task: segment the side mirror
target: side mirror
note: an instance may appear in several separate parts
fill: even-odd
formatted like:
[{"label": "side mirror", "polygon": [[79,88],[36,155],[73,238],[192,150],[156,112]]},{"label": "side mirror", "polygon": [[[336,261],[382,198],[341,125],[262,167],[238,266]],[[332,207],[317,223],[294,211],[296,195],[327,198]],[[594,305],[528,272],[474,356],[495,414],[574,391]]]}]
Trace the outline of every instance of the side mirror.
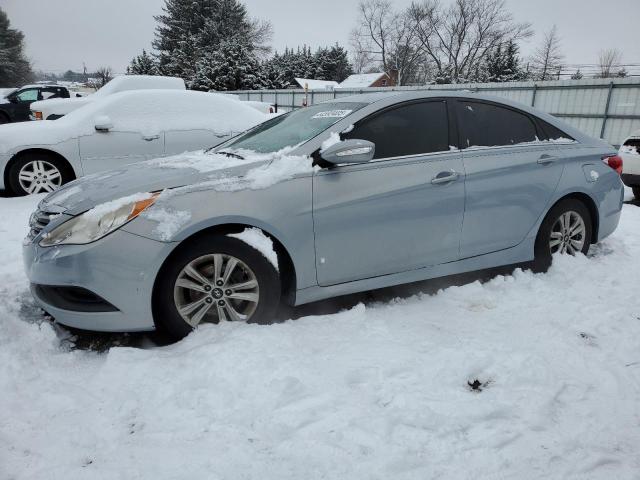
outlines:
[{"label": "side mirror", "polygon": [[104,115],[101,115],[95,118],[95,130],[102,132],[107,132],[111,129],[113,128],[113,124],[111,120],[108,116]]},{"label": "side mirror", "polygon": [[323,160],[334,165],[343,164],[351,164],[366,163],[372,160],[375,154],[375,144],[369,141],[356,139],[351,139],[334,144],[323,151],[319,154]]}]

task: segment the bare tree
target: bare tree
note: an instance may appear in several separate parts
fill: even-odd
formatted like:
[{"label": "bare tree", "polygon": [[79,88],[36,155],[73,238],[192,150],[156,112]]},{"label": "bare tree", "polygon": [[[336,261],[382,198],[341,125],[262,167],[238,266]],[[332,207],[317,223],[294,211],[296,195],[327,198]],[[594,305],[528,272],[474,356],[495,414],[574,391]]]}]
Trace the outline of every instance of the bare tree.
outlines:
[{"label": "bare tree", "polygon": [[371,51],[365,35],[361,34],[359,29],[353,29],[350,35],[350,43],[352,50],[352,64],[355,73],[364,73],[367,69],[372,67],[374,63],[374,57]]},{"label": "bare tree", "polygon": [[556,75],[559,76],[564,58],[561,48],[561,44],[556,25],[554,25],[546,34],[541,44],[534,53],[531,59],[531,63],[536,79],[544,81],[553,79]]},{"label": "bare tree", "polygon": [[272,24],[268,21],[252,19],[250,23],[249,39],[249,43],[254,46],[256,52],[260,57],[264,57],[271,52],[271,48],[269,44],[273,36],[273,29]]},{"label": "bare tree", "polygon": [[617,76],[620,69],[621,57],[621,52],[617,49],[604,49],[599,54],[599,60],[600,78],[608,78],[612,77]]},{"label": "bare tree", "polygon": [[104,66],[97,69],[94,73],[94,77],[89,80],[88,84],[91,88],[98,89],[102,87],[112,79],[112,67]]},{"label": "bare tree", "polygon": [[374,62],[378,62],[382,69],[388,74],[397,73],[399,86],[407,83],[424,60],[424,55],[420,45],[417,29],[415,23],[407,11],[398,12],[394,9],[393,4],[390,0],[362,0],[359,5],[359,24],[351,34],[351,44],[355,51],[354,58],[356,65],[356,70],[364,70]]},{"label": "bare tree", "polygon": [[514,21],[512,14],[507,11],[503,0],[456,0],[448,7],[443,6],[438,0],[424,0],[412,3],[409,9],[409,14],[415,23],[421,47],[429,59],[434,65],[438,75],[454,83],[470,80],[488,54],[499,46],[532,36],[530,23],[518,23]]}]

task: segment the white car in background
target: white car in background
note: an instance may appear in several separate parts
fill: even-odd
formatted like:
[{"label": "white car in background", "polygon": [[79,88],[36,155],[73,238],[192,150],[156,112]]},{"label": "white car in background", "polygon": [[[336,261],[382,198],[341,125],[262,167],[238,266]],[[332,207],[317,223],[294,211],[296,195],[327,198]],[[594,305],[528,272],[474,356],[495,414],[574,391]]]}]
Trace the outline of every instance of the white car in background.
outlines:
[{"label": "white car in background", "polygon": [[263,113],[268,114],[273,114],[278,113],[275,105],[267,102],[246,100],[241,100],[238,94],[232,94],[221,92],[214,90],[209,90],[209,93],[213,93],[227,97],[243,103],[250,106]]},{"label": "white car in background", "polygon": [[628,187],[632,188],[635,198],[640,200],[640,131],[637,131],[626,139],[620,147],[619,154],[623,161],[623,169],[621,177],[623,181]]},{"label": "white car in background", "polygon": [[94,101],[119,92],[134,90],[148,90],[152,89],[175,90],[186,90],[185,82],[180,78],[175,77],[140,75],[124,75],[114,78],[94,93],[80,98],[72,98],[56,99],[37,101],[31,104],[30,108],[31,112],[31,118],[34,120],[52,120],[57,119],[77,109]]},{"label": "white car in background", "polygon": [[51,192],[65,183],[82,176],[116,168],[134,162],[212,147],[266,120],[267,116],[242,103],[219,95],[193,91],[167,90],[137,90],[116,93],[92,102],[56,121],[28,122],[5,125],[0,128],[0,190],[5,189],[17,195]]}]

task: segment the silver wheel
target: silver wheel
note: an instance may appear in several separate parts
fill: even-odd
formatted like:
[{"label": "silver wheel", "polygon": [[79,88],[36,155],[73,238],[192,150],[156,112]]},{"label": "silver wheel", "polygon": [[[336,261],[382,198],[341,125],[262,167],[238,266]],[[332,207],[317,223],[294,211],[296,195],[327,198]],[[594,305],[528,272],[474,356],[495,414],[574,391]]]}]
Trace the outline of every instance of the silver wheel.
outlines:
[{"label": "silver wheel", "polygon": [[551,254],[559,253],[563,254],[567,253],[572,255],[582,251],[584,247],[586,239],[586,228],[585,223],[581,215],[574,211],[568,211],[561,214],[552,226],[549,242],[549,246]]},{"label": "silver wheel", "polygon": [[18,173],[18,181],[23,190],[29,194],[45,193],[52,192],[57,189],[62,185],[62,175],[58,167],[47,161],[43,160],[34,160],[25,164]]},{"label": "silver wheel", "polygon": [[195,259],[185,266],[179,274],[174,286],[174,301],[177,310],[185,322],[194,327],[204,322],[217,323],[221,321],[248,321],[257,309],[259,301],[259,286],[254,272],[242,261],[232,256],[224,254],[208,254]]}]

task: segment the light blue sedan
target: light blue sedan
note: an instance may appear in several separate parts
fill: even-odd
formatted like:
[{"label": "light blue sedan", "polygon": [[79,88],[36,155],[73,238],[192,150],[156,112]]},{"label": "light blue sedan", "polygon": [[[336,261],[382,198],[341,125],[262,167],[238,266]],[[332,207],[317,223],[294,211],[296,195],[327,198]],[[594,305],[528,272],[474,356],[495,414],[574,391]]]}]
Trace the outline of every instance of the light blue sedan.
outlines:
[{"label": "light blue sedan", "polygon": [[293,306],[346,294],[497,266],[532,261],[536,270],[548,268],[554,254],[586,253],[591,245],[611,234],[618,225],[623,199],[621,161],[613,147],[533,108],[484,95],[440,91],[376,93],[340,98],[272,119],[210,151],[145,162],[73,182],[43,200],[31,219],[31,230],[24,246],[25,267],[37,302],[61,324],[98,331],[140,331],[163,328],[179,339],[201,324],[228,321],[271,322],[281,301]]}]

